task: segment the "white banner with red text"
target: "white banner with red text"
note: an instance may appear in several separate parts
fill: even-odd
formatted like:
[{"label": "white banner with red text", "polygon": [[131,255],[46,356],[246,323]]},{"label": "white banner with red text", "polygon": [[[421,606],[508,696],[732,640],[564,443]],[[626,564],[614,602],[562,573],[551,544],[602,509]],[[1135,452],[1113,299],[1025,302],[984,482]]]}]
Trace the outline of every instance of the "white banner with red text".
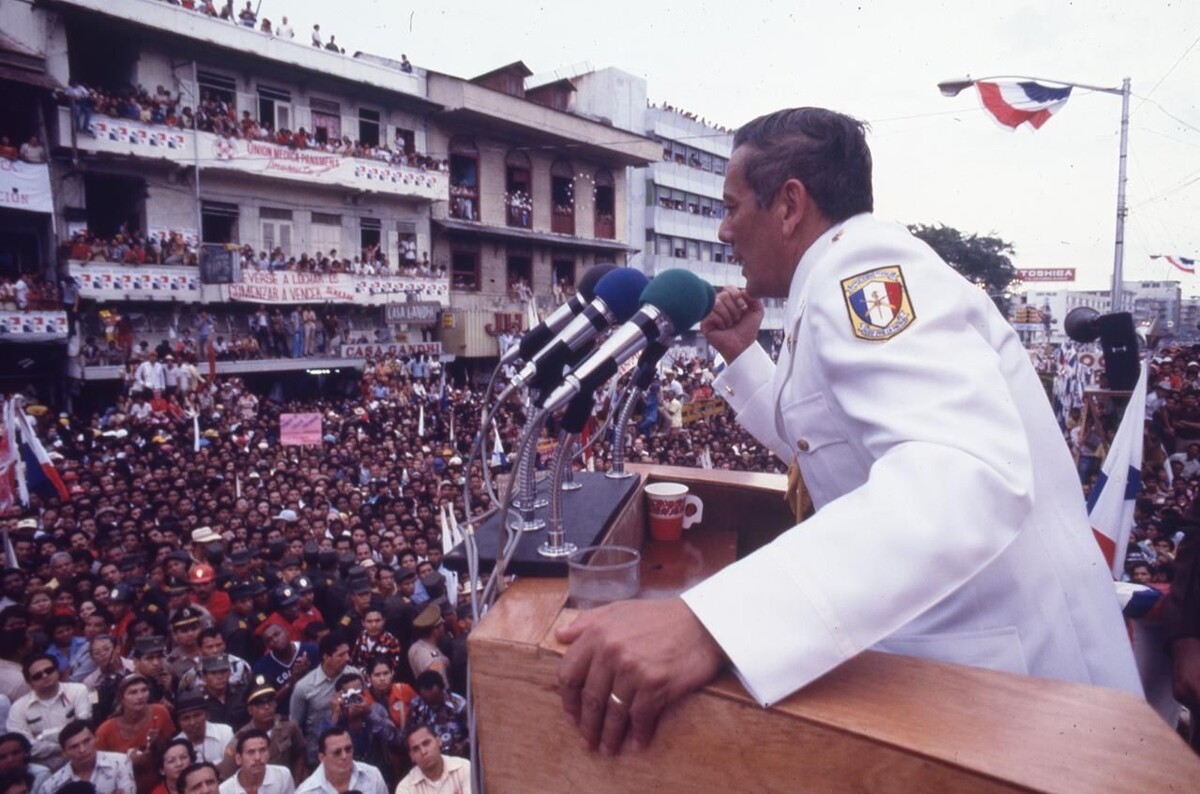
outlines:
[{"label": "white banner with red text", "polygon": [[42,213],[53,213],[53,208],[48,165],[43,163],[29,163],[0,158],[0,208],[21,210]]}]

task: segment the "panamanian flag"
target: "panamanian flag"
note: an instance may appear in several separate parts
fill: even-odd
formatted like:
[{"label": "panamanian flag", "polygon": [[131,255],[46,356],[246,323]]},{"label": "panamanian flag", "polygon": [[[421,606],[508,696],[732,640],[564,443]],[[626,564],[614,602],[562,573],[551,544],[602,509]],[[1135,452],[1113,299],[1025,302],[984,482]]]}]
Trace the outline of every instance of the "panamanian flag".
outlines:
[{"label": "panamanian flag", "polygon": [[1195,274],[1196,261],[1195,259],[1178,256],[1164,255],[1151,255],[1151,259],[1164,259],[1177,269],[1185,273],[1191,274]]},{"label": "panamanian flag", "polygon": [[1122,577],[1129,535],[1133,527],[1135,500],[1140,489],[1147,382],[1147,368],[1143,361],[1138,383],[1132,394],[1099,476],[1087,500],[1087,509],[1094,534],[1116,580]]},{"label": "panamanian flag", "polygon": [[1072,86],[1048,86],[1032,81],[977,81],[976,86],[983,106],[999,124],[1013,130],[1027,124],[1033,129],[1038,129],[1065,105],[1071,94]]}]

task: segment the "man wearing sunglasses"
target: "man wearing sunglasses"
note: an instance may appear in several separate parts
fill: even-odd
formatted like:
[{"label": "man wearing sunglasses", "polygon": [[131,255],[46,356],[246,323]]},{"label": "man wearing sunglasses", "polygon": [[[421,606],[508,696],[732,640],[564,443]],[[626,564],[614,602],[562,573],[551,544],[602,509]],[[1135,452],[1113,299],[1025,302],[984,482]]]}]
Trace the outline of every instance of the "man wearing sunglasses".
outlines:
[{"label": "man wearing sunglasses", "polygon": [[54,772],[67,762],[59,743],[59,730],[74,719],[90,720],[92,713],[87,687],[82,684],[62,682],[58,665],[54,658],[46,654],[38,654],[27,659],[23,666],[24,679],[32,691],[16,700],[9,713],[6,730],[21,733],[29,737],[32,743],[31,759],[48,767]]},{"label": "man wearing sunglasses", "polygon": [[353,790],[366,794],[388,794],[382,775],[376,767],[354,760],[354,747],[350,734],[344,728],[332,727],[322,732],[318,743],[320,763],[315,772],[297,788],[296,794],[308,794],[318,792],[322,794],[336,794]]}]

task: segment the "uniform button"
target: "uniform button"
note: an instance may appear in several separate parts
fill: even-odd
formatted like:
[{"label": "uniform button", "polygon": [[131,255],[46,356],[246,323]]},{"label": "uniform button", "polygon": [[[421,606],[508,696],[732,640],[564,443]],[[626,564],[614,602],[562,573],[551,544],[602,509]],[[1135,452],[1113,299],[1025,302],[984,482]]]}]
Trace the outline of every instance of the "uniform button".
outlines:
[{"label": "uniform button", "polygon": [[804,438],[802,438],[797,441],[797,448],[802,452],[807,452],[810,448],[810,444],[808,440]]}]

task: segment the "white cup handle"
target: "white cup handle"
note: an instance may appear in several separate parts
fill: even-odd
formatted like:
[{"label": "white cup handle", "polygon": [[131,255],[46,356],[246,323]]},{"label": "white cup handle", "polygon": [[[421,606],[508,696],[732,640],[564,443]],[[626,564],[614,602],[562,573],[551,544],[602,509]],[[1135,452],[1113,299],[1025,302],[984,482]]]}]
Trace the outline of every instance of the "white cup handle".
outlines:
[{"label": "white cup handle", "polygon": [[[703,510],[703,503],[701,499],[694,495],[688,495],[685,500],[685,509],[683,519],[683,528],[688,528],[702,520]],[[688,515],[687,506],[695,506],[695,513]]]}]

